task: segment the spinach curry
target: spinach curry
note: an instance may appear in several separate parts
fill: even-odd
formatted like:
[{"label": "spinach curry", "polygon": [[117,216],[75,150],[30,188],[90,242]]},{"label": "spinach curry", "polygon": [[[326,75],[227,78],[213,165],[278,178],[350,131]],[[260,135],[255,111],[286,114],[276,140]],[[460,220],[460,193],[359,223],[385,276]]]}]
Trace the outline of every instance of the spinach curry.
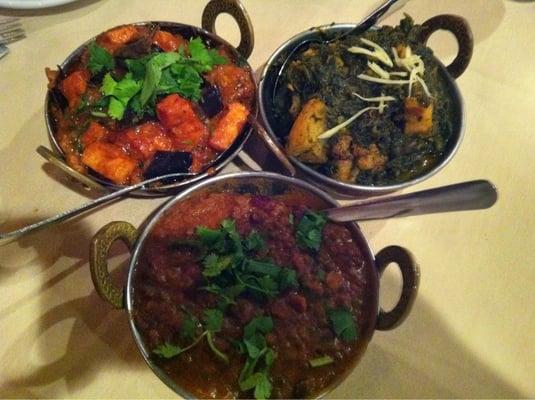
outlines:
[{"label": "spinach curry", "polygon": [[299,53],[284,71],[275,96],[275,115],[280,124],[279,131],[285,133],[287,153],[327,176],[343,182],[379,186],[401,183],[424,174],[440,161],[452,132],[451,120],[452,108],[445,81],[441,75],[440,67],[430,50],[417,39],[422,29],[407,15],[397,27],[385,26],[358,36],[349,36],[328,45],[314,43]]}]

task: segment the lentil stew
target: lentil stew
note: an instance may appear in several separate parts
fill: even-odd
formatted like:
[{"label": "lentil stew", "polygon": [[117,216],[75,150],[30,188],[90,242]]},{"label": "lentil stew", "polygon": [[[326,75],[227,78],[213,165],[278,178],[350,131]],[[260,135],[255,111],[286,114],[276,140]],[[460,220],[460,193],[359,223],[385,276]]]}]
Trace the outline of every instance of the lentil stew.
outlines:
[{"label": "lentil stew", "polygon": [[375,294],[367,287],[376,280],[374,269],[358,247],[360,243],[346,226],[328,222],[321,213],[319,200],[308,193],[287,193],[277,196],[215,192],[204,192],[190,197],[174,205],[165,212],[147,236],[138,260],[133,281],[133,314],[134,322],[154,362],[182,388],[198,398],[297,398],[317,396],[339,382],[352,368],[365,348],[370,335],[370,315],[377,315]]}]

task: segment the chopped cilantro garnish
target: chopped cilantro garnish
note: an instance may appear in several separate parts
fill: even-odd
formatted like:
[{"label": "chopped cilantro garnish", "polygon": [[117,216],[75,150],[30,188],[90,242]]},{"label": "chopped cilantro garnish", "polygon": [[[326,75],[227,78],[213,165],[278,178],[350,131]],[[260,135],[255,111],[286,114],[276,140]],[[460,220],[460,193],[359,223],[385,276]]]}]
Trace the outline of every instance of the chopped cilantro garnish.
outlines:
[{"label": "chopped cilantro garnish", "polygon": [[311,367],[315,368],[330,364],[334,362],[333,358],[327,355],[313,359],[309,360],[309,363]]},{"label": "chopped cilantro garnish", "polygon": [[171,344],[167,342],[163,344],[154,349],[153,352],[154,353],[162,357],[167,359],[172,358],[179,354],[184,350],[178,346]]},{"label": "chopped cilantro garnish", "polygon": [[336,336],[347,342],[354,342],[357,338],[357,327],[354,321],[352,313],[348,310],[343,308],[328,310],[328,316],[331,322],[334,331]]},{"label": "chopped cilantro garnish", "polygon": [[322,232],[324,226],[327,220],[324,214],[308,211],[303,216],[299,222],[296,233],[297,243],[300,247],[312,249],[317,251],[320,249]]},{"label": "chopped cilantro garnish", "polygon": [[113,70],[115,66],[115,62],[113,56],[105,49],[93,42],[88,46],[89,58],[88,63],[88,67],[92,74],[95,75],[101,72],[105,72]]},{"label": "chopped cilantro garnish", "polygon": [[180,336],[185,339],[194,340],[196,335],[196,330],[199,323],[199,321],[193,316],[189,315],[184,319],[180,332]]},{"label": "chopped cilantro garnish", "polygon": [[212,49],[207,49],[205,45],[200,38],[195,38],[190,40],[189,45],[189,51],[191,55],[191,59],[195,62],[196,69],[200,72],[206,72],[211,70],[215,65],[220,64],[224,64],[227,62],[226,58],[220,55],[216,50]]},{"label": "chopped cilantro garnish", "polygon": [[217,276],[227,268],[231,265],[232,259],[230,256],[219,256],[211,252],[203,261],[203,275],[207,277],[213,277]]},{"label": "chopped cilantro garnish", "polygon": [[161,53],[155,55],[150,58],[146,65],[146,70],[140,97],[141,106],[145,106],[148,102],[155,94],[161,78],[163,69],[166,68],[180,60],[181,56],[177,53],[171,52]]},{"label": "chopped cilantro garnish", "polygon": [[272,384],[269,377],[269,370],[273,363],[275,356],[274,351],[267,346],[265,335],[273,329],[273,322],[271,317],[262,316],[254,318],[245,326],[242,340],[238,344],[238,349],[247,356],[246,362],[240,374],[239,381],[239,386],[242,391],[248,391],[254,389],[254,397],[257,399],[266,399],[270,397],[272,388]]},{"label": "chopped cilantro garnish", "polygon": [[133,80],[131,73],[127,73],[120,81],[115,81],[111,74],[109,72],[104,76],[101,90],[103,95],[109,96],[108,114],[111,118],[119,120],[123,117],[124,113],[129,102],[141,89],[141,82]]},{"label": "chopped cilantro garnish", "polygon": [[249,251],[257,251],[265,247],[265,242],[261,235],[257,232],[253,230],[247,237],[244,242],[245,248]]},{"label": "chopped cilantro garnish", "polygon": [[215,50],[206,48],[200,37],[190,40],[188,57],[183,51],[176,52],[154,53],[138,59],[125,59],[124,62],[128,70],[126,75],[119,81],[115,81],[109,73],[115,69],[115,58],[103,48],[94,43],[88,46],[89,56],[88,67],[93,75],[109,72],[104,78],[101,90],[104,95],[109,97],[108,116],[118,120],[122,119],[128,108],[138,119],[146,115],[154,115],[158,96],[175,93],[197,102],[200,98],[203,81],[201,74],[210,71],[216,64],[223,64],[228,61]]},{"label": "chopped cilantro garnish", "polygon": [[223,318],[223,312],[217,309],[208,309],[204,311],[203,322],[206,329],[211,331],[216,332],[220,331]]}]

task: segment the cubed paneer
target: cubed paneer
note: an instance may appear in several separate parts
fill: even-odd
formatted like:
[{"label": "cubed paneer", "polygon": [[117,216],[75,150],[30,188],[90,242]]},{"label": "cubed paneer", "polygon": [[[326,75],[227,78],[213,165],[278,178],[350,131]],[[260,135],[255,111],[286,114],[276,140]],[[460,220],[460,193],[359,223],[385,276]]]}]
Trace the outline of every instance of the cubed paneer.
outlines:
[{"label": "cubed paneer", "polygon": [[92,143],[97,141],[101,141],[108,135],[108,130],[103,126],[97,122],[92,121],[87,130],[83,134],[81,138],[82,143],[84,148],[85,148]]},{"label": "cubed paneer", "polygon": [[148,162],[157,151],[173,151],[173,142],[161,125],[156,122],[147,122],[135,127],[122,131],[109,141],[125,150],[131,157],[144,162]]},{"label": "cubed paneer", "polygon": [[178,151],[192,152],[193,149],[204,146],[208,140],[209,134],[208,128],[200,121],[190,121],[189,123],[178,125],[172,128],[171,129],[174,150]]},{"label": "cubed paneer", "polygon": [[407,97],[404,102],[405,110],[405,128],[404,130],[405,134],[411,135],[430,136],[432,132],[433,122],[433,104],[431,103],[427,106],[420,104],[416,98],[412,97]]},{"label": "cubed paneer", "polygon": [[60,90],[67,100],[69,105],[69,108],[74,109],[79,105],[81,97],[87,90],[87,82],[90,77],[89,72],[85,70],[77,70],[68,75],[59,85]]},{"label": "cubed paneer", "polygon": [[240,102],[244,104],[250,104],[255,94],[255,84],[252,79],[249,71],[231,64],[222,64],[215,67],[206,75],[206,79],[218,88],[221,94],[222,100],[224,105],[229,105],[235,102]]},{"label": "cubed paneer", "polygon": [[138,166],[138,162],[124,153],[121,148],[113,144],[104,142],[93,142],[84,151],[82,155],[82,162],[93,170],[117,184],[125,184],[129,183],[129,179]]},{"label": "cubed paneer", "polygon": [[193,103],[177,94],[171,94],[159,101],[156,108],[157,117],[164,127],[169,129],[176,126],[194,121],[200,121],[193,107]]},{"label": "cubed paneer", "polygon": [[142,34],[141,29],[134,25],[124,25],[114,29],[106,31],[98,36],[96,40],[97,44],[105,49],[110,53],[113,54],[120,48],[126,44],[131,42],[141,37]]},{"label": "cubed paneer", "polygon": [[319,135],[326,131],[326,118],[327,108],[324,102],[318,99],[310,99],[303,107],[293,125],[288,138],[286,149],[289,155],[295,157],[304,162],[315,163],[321,164],[327,162],[327,147],[325,141],[318,139]]},{"label": "cubed paneer", "polygon": [[187,48],[188,43],[189,42],[179,35],[174,35],[170,32],[164,31],[159,30],[154,36],[153,43],[159,47],[166,52],[172,52],[176,51],[181,47]]},{"label": "cubed paneer", "polygon": [[223,151],[230,147],[242,130],[248,120],[249,112],[247,108],[242,104],[238,102],[234,102],[228,106],[228,108],[217,122],[214,130],[208,142],[209,146],[218,151]]},{"label": "cubed paneer", "polygon": [[372,171],[379,171],[383,170],[385,166],[387,161],[387,157],[381,153],[379,149],[375,143],[366,148],[362,146],[355,145],[353,149],[353,153],[357,160],[356,164],[359,169],[365,171],[371,170]]}]

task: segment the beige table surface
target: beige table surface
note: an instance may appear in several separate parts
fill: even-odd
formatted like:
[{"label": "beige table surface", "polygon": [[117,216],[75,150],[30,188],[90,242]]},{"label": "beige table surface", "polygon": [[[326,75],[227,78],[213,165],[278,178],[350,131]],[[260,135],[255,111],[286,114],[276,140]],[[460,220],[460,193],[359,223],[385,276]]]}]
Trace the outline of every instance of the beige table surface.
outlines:
[{"label": "beige table surface", "polygon": [[[494,0],[412,0],[405,9],[419,21],[440,13],[463,14],[472,25],[476,42],[474,56],[468,71],[458,80],[467,106],[466,138],[456,158],[444,171],[420,185],[420,189],[476,178],[490,178],[501,190],[498,205],[487,211],[428,216],[361,224],[375,250],[394,243],[410,248],[421,265],[422,276],[419,296],[409,318],[397,330],[376,334],[359,366],[330,397],[535,397],[535,258],[533,254],[535,227],[535,110],[535,3]],[[127,220],[137,225],[164,199],[150,200],[128,199],[82,218],[25,238],[0,249],[0,397],[139,398],[164,398],[175,397],[144,363],[132,340],[125,312],[116,311],[100,300],[93,288],[88,268],[88,245],[93,234],[109,220]],[[44,67],[57,65],[80,43],[110,26],[141,20],[173,20],[199,25],[204,1],[93,0],[42,11],[18,12],[0,9],[0,15],[20,15],[29,37],[11,46],[11,54],[0,62],[0,224],[3,231],[86,202],[91,196],[43,162],[34,149],[47,142],[43,116],[43,100],[46,88]],[[356,20],[373,6],[373,0],[326,1],[243,0],[256,29],[256,45],[249,62],[257,69],[283,40],[311,26],[333,21],[346,22]],[[439,34],[430,41],[440,57],[450,60],[456,49],[450,37]],[[383,279],[384,306],[395,301],[397,276],[393,269]],[[236,44],[238,33],[230,18],[218,19],[219,34]],[[118,272],[127,259],[126,250],[118,246],[111,260]],[[387,19],[390,23],[398,21],[399,13]]]}]

